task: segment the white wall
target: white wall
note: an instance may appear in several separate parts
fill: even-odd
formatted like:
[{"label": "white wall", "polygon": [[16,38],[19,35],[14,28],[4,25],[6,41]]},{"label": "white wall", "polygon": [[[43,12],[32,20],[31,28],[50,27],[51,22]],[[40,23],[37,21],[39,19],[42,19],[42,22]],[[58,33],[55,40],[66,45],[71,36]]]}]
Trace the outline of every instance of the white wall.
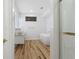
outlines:
[{"label": "white wall", "polygon": [[[35,29],[35,31],[38,31],[38,33],[46,33],[46,32],[50,32],[53,29],[54,26],[53,26],[53,19],[52,19],[52,14],[51,14],[51,11],[50,12],[47,12],[45,14],[40,16],[39,14],[34,14],[34,13],[26,13],[26,14],[20,14],[20,13],[15,11],[15,13],[14,14],[16,15],[14,17],[15,17],[15,28],[22,28],[22,31],[24,31],[25,33],[29,31],[32,29],[32,30]],[[29,21],[25,21],[25,18],[26,16],[33,16],[33,17],[37,17],[37,21],[36,22],[29,22]],[[30,30],[28,30],[28,27]],[[26,31],[27,29],[28,31]],[[30,28],[29,27],[30,27]],[[35,28],[36,27],[36,28]]]},{"label": "white wall", "polygon": [[[49,30],[53,28],[52,24],[53,25],[52,15],[51,14],[51,9],[50,11],[51,7],[50,8],[51,5],[49,0],[32,0],[34,1],[30,0],[15,0],[15,4],[16,8],[15,7],[16,11],[18,10],[21,14],[19,18],[20,18],[19,21],[19,25],[17,24],[18,22],[18,20],[15,21],[16,25],[16,27],[19,26],[26,35],[27,36],[29,37],[29,35],[33,35],[33,34],[37,37],[39,37],[39,34],[42,33],[46,33],[46,31],[50,32],[52,30]],[[25,16],[36,16],[37,18],[37,22],[29,22],[25,21]],[[18,19],[18,15],[16,15],[17,20]],[[42,6],[43,9],[41,9]]]},{"label": "white wall", "polygon": [[44,19],[38,16],[35,17],[37,17],[37,21],[35,22],[33,22],[25,21],[25,17],[29,15],[26,14],[27,15],[22,14],[24,15],[21,15],[20,24],[19,22],[20,27],[27,37],[31,36],[30,37],[32,36],[39,37],[40,32],[41,33],[45,33],[46,31],[46,19]]},{"label": "white wall", "polygon": [[[33,37],[39,38],[40,33],[45,33],[50,32],[53,28],[53,19],[51,17],[53,16],[51,14],[45,17],[42,17],[38,15],[36,15],[38,16],[34,15],[30,14],[32,15],[28,14],[22,14],[18,16],[19,15],[16,15],[15,20],[16,20],[15,23],[15,25],[16,28],[21,28],[21,29],[24,33],[26,36],[26,37],[30,37],[35,36]],[[26,21],[25,20],[26,15],[27,16],[33,16],[37,17],[37,21],[36,22]],[[18,17],[19,17],[19,18],[18,19]]]}]

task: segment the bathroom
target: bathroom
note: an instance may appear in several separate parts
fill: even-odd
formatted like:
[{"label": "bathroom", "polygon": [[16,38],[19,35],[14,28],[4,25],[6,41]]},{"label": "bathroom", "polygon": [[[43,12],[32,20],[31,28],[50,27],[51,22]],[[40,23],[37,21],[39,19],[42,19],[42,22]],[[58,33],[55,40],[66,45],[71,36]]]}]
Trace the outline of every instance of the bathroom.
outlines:
[{"label": "bathroom", "polygon": [[[34,42],[38,41],[42,41],[40,42],[42,43],[48,47],[50,47],[50,39],[53,39],[50,37],[52,30],[53,32],[53,19],[52,15],[53,17],[52,10],[51,1],[47,0],[15,0],[14,5],[13,11],[14,13],[15,27],[15,41],[14,39],[15,43],[15,51],[17,48],[20,49],[18,47],[22,45],[23,43],[24,45],[26,41],[26,43],[29,41],[36,41]],[[47,49],[50,50],[50,48]],[[47,53],[50,54],[50,52]],[[15,56],[17,54],[16,52]],[[17,58],[16,56],[15,58]],[[49,55],[48,56],[49,58]]]}]

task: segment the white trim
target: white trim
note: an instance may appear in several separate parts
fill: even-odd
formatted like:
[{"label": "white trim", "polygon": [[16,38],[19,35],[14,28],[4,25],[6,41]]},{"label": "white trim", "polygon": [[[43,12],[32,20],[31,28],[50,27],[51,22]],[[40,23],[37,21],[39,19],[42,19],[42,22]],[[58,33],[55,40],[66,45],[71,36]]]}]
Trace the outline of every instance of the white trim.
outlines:
[{"label": "white trim", "polygon": [[54,0],[52,1],[53,3],[53,7],[52,5],[53,9],[53,13],[54,25],[54,29],[52,33],[51,32],[52,37],[51,35],[52,39],[50,42],[51,44],[51,59],[59,59],[59,0]]},{"label": "white trim", "polygon": [[13,38],[14,34],[13,30],[14,32],[12,24],[13,20],[12,13],[12,0],[5,0],[3,1],[4,3],[4,38],[8,40],[6,41],[8,42],[4,43],[4,48],[3,46],[4,50],[4,59],[14,59],[14,36]]}]

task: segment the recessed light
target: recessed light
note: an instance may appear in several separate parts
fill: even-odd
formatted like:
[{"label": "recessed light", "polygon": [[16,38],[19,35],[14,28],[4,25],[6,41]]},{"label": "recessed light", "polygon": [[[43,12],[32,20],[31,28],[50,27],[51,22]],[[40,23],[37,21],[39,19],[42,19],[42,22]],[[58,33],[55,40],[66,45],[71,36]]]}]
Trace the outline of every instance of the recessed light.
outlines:
[{"label": "recessed light", "polygon": [[43,5],[41,8],[40,6],[40,9],[44,9]]}]

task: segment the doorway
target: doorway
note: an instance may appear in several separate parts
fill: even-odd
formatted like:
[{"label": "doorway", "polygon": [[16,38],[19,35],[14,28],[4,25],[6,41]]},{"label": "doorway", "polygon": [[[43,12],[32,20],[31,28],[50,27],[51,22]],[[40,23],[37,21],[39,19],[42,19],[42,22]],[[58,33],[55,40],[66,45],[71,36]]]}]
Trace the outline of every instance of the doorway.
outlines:
[{"label": "doorway", "polygon": [[[49,59],[49,57],[52,59],[52,58],[55,59],[59,59],[59,4],[57,4],[58,1],[47,0],[47,2],[41,3],[39,4],[37,3],[36,0],[33,0],[36,1],[32,4],[35,6],[37,7],[34,7],[33,10],[29,10],[29,9],[33,7],[30,6],[30,8],[28,8],[27,7],[27,11],[24,10],[26,10],[26,8],[22,8],[24,9],[17,7],[19,8],[19,11],[22,11],[22,13],[18,13],[18,11],[16,9],[17,13],[15,13],[14,13],[16,8],[15,8],[14,4],[15,6],[15,0],[7,0],[5,1],[4,2],[4,9],[5,7],[4,13],[5,17],[4,15],[4,22],[5,20],[4,25],[5,23],[4,28],[6,29],[7,27],[7,30],[4,30],[5,34],[4,32],[5,36],[4,36],[7,40],[4,44],[4,52],[5,50],[4,55],[5,53],[4,58],[5,59],[14,59],[15,53],[13,52],[17,52],[14,50],[20,48],[24,48],[29,47],[27,46],[25,47],[26,46],[21,44],[25,44],[30,46],[31,45],[33,44],[35,47],[35,44],[38,48],[38,44],[41,48],[43,46],[44,43],[44,45],[45,46],[46,46],[46,52],[45,52],[43,52],[47,54],[45,58],[48,58]],[[15,36],[18,40],[18,37],[16,37],[16,35],[18,36],[19,35],[20,35],[19,39],[22,39],[20,38],[24,39],[24,40],[20,40],[19,42],[19,40],[15,41]],[[41,44],[40,44],[38,40],[40,39],[44,39],[40,41],[43,42],[43,44],[41,42]],[[22,21],[20,21],[22,23],[19,23],[19,21],[17,20],[16,22],[15,19],[18,19],[19,19],[20,18],[20,20]],[[20,27],[15,29],[15,26],[14,24],[16,24],[17,21],[17,26],[16,27],[18,27]],[[20,49],[19,51],[23,54],[25,54],[21,52],[25,49]],[[16,6],[18,6],[20,2],[21,3],[24,1],[22,0],[21,1],[19,0],[18,5]],[[34,43],[29,44],[29,42],[33,42]],[[26,12],[28,14],[25,15],[24,13]],[[42,51],[45,51],[44,49],[42,48]],[[19,17],[22,16],[24,18],[22,18]],[[37,58],[43,58],[41,57],[43,56],[39,57]],[[35,3],[36,2],[37,4],[37,6],[35,4]],[[37,24],[38,24],[38,26],[34,25]],[[21,6],[23,5],[20,6],[22,7],[25,5]],[[36,13],[33,13],[31,12],[35,12]],[[15,32],[16,32],[18,33],[15,34]],[[41,1],[42,0],[38,1],[41,2]],[[30,13],[27,12],[28,11],[30,12]],[[18,16],[17,14],[18,14],[20,15]],[[19,24],[21,25],[19,26],[18,24]],[[28,36],[26,37],[25,35],[26,35]],[[27,40],[25,42],[25,39]],[[41,47],[40,45],[42,44],[42,45]],[[47,51],[48,51],[49,51],[48,54]],[[41,33],[40,35],[38,34]],[[28,44],[25,43],[27,42]],[[17,44],[20,43],[19,45]],[[21,56],[23,57],[22,54]],[[32,3],[31,1],[28,2],[31,2]],[[39,9],[38,7],[39,5]],[[41,23],[41,25],[39,24]],[[28,28],[27,26],[28,24]],[[28,34],[24,34],[26,33]],[[25,38],[27,38],[29,39],[27,39]],[[7,45],[6,43],[7,41]],[[25,20],[26,19],[28,20]],[[39,22],[40,20],[40,23]],[[24,24],[26,25],[23,25]],[[27,32],[26,31],[27,29]],[[49,39],[51,40],[48,40]],[[43,57],[44,59],[44,56]]]}]

